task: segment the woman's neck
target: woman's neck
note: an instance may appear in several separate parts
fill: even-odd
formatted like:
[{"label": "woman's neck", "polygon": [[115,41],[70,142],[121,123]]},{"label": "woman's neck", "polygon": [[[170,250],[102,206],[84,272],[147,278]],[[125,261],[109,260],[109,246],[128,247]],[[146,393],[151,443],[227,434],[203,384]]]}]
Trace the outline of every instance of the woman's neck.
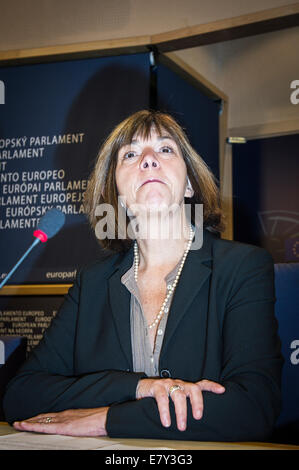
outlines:
[{"label": "woman's neck", "polygon": [[148,269],[175,266],[179,261],[183,255],[188,243],[190,235],[190,225],[186,219],[180,217],[180,220],[173,219],[170,224],[168,218],[156,220],[155,219],[147,220],[146,231],[145,226],[139,219],[139,233],[143,234],[137,239],[139,255],[139,269],[142,271],[147,271]]}]

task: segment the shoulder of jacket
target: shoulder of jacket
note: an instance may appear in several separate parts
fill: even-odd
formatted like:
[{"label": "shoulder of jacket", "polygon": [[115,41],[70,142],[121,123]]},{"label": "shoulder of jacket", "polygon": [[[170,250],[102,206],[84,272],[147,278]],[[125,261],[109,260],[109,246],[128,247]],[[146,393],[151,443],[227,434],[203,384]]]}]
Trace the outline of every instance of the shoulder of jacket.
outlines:
[{"label": "shoulder of jacket", "polygon": [[102,258],[90,263],[86,265],[81,268],[79,274],[81,278],[88,279],[93,278],[91,279],[102,277],[104,278],[110,275],[117,267],[123,258],[124,254],[122,253],[113,253],[109,254]]},{"label": "shoulder of jacket", "polygon": [[251,256],[262,259],[268,260],[272,260],[272,256],[265,248],[250,244],[242,242],[213,237],[213,249],[214,257],[219,258],[228,257],[241,261]]}]

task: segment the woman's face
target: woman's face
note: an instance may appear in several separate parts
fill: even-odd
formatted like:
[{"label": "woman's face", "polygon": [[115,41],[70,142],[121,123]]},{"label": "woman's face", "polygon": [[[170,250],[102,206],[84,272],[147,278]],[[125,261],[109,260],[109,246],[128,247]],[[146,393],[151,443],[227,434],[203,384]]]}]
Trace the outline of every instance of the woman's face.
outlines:
[{"label": "woman's face", "polygon": [[148,139],[136,136],[131,143],[120,148],[117,158],[116,173],[116,181],[118,192],[127,207],[131,207],[134,204],[143,205],[145,209],[158,209],[164,207],[169,207],[173,204],[177,204],[181,205],[184,201],[184,197],[191,197],[193,193],[192,189],[186,188],[187,184],[187,171],[185,163],[180,150],[171,136],[165,131],[161,135],[153,128]]}]

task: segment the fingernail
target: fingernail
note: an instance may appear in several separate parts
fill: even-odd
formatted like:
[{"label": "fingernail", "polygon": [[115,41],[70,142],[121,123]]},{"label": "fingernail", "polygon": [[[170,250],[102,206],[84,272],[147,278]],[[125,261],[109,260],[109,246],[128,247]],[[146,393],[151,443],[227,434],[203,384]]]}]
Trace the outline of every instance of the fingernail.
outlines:
[{"label": "fingernail", "polygon": [[23,428],[22,427],[22,421],[16,421],[13,423],[13,427],[17,429]]},{"label": "fingernail", "polygon": [[169,427],[170,426],[170,422],[168,418],[169,417],[164,416],[163,419],[163,424],[165,427]]},{"label": "fingernail", "polygon": [[185,421],[181,421],[179,426],[179,430],[184,431],[186,426]]}]

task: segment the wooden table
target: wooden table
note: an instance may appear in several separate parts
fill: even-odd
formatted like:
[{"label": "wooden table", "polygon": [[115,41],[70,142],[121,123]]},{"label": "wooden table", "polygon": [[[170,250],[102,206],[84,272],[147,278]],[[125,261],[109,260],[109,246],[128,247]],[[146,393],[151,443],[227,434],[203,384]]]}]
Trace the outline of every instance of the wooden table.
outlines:
[{"label": "wooden table", "polygon": [[[102,440],[107,441],[107,446],[111,447],[111,446],[116,445],[125,446],[127,451],[131,448],[141,450],[165,448],[172,450],[299,450],[299,446],[293,445],[279,444],[259,442],[209,442],[187,441],[165,440],[143,439],[114,439],[107,437],[93,438]],[[13,429],[8,423],[0,422],[0,436],[19,433],[20,432]],[[76,438],[79,439],[87,439],[85,438]],[[104,446],[102,450],[106,450]]]}]

